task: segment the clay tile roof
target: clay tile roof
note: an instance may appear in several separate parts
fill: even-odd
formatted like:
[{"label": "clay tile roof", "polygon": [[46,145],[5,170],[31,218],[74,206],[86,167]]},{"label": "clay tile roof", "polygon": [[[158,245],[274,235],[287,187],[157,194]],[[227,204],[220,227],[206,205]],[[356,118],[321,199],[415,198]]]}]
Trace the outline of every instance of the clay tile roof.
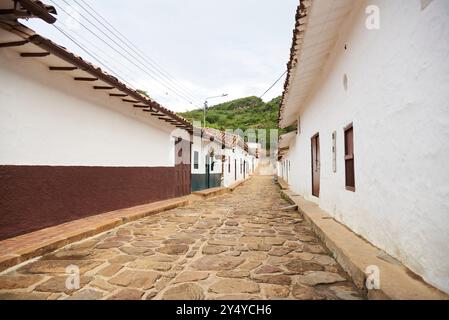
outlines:
[{"label": "clay tile roof", "polygon": [[203,135],[204,136],[208,137],[212,137],[215,139],[214,140],[228,148],[233,148],[238,145],[246,150],[248,149],[246,144],[241,136],[229,132],[221,131],[213,128],[209,128],[207,127],[202,129]]},{"label": "clay tile roof", "polygon": [[281,117],[282,110],[284,105],[284,100],[290,81],[292,68],[296,65],[297,61],[296,55],[300,48],[299,41],[303,36],[305,30],[302,26],[306,23],[305,19],[308,14],[308,9],[311,5],[312,0],[301,0],[297,8],[295,18],[295,27],[293,30],[292,43],[290,51],[290,58],[287,64],[287,75],[284,83],[284,87],[282,97],[280,102],[280,106],[278,114],[278,122],[280,121]]}]

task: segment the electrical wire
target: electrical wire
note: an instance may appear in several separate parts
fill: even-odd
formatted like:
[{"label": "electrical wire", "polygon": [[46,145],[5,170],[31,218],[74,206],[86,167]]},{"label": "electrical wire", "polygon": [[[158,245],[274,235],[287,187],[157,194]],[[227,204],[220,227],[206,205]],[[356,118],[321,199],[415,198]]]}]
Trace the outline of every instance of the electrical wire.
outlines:
[{"label": "electrical wire", "polygon": [[[193,99],[200,103],[202,103],[200,99],[196,98],[194,94],[188,89],[180,83],[169,73],[159,66],[157,62],[143,52],[132,42],[124,35],[118,30],[110,23],[106,19],[84,0],[79,0],[91,10],[89,11],[76,0],[73,1],[91,16],[107,30],[123,43],[131,50],[144,60],[155,69],[158,73],[166,78],[174,85],[183,92]],[[104,21],[107,25],[104,24],[100,19]],[[99,18],[95,17],[96,14]]]},{"label": "electrical wire", "polygon": [[[117,49],[112,45],[97,34],[71,14],[61,6],[52,0],[49,0],[54,4],[79,24],[90,33],[113,50],[118,54],[125,59],[135,67],[149,76],[150,78],[159,83],[162,83],[156,77],[130,59],[130,58]],[[190,103],[191,105],[191,101],[183,95],[178,92],[172,88],[171,88],[164,84],[165,87],[171,91],[176,95],[182,99]],[[123,50],[123,47],[119,46],[122,50]],[[87,21],[91,23],[88,19]],[[69,6],[71,5],[67,3]]]},{"label": "electrical wire", "polygon": [[287,72],[287,70],[285,70],[279,78],[277,78],[275,82],[260,96],[259,97],[260,99],[274,87],[284,76]]}]

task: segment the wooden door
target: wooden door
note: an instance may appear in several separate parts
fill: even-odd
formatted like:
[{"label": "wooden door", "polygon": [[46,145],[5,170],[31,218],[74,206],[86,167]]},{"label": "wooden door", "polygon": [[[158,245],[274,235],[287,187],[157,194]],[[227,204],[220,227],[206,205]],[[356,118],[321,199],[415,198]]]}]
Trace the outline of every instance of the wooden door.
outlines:
[{"label": "wooden door", "polygon": [[235,180],[237,180],[237,159],[235,159],[234,162],[234,166],[235,168],[234,167],[235,176]]},{"label": "wooden door", "polygon": [[353,128],[352,123],[344,129],[345,149],[345,185],[347,190],[351,191],[355,191],[355,187],[354,152],[354,145]]},{"label": "wooden door", "polygon": [[205,158],[205,177],[206,181],[205,185],[207,189],[210,188],[210,159],[209,155],[206,155]]},{"label": "wooden door", "polygon": [[246,177],[246,160],[244,160],[243,167],[243,179],[247,178]]},{"label": "wooden door", "polygon": [[186,195],[190,194],[191,186],[191,168],[190,161],[191,153],[190,142],[182,139],[176,139],[175,146],[175,185],[175,196],[177,197]]},{"label": "wooden door", "polygon": [[319,197],[320,189],[320,151],[319,134],[317,134],[311,138],[311,157],[312,163],[311,167],[312,171],[312,195]]}]

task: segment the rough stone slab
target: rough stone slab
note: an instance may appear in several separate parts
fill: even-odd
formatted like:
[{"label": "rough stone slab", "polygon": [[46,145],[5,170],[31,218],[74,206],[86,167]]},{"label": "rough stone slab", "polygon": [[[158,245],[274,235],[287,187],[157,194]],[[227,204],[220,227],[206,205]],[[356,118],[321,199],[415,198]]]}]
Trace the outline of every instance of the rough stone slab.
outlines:
[{"label": "rough stone slab", "polygon": [[105,291],[111,292],[117,289],[118,288],[110,284],[106,281],[102,279],[98,278],[95,278],[91,283],[90,281],[89,286],[92,286],[102,290]]},{"label": "rough stone slab", "polygon": [[226,280],[221,280],[215,283],[209,287],[209,291],[219,294],[229,294],[250,293],[256,293],[260,291],[259,285],[254,282],[246,280],[240,279],[224,279]]},{"label": "rough stone slab", "polygon": [[325,269],[322,265],[308,261],[304,261],[299,259],[295,259],[285,264],[285,267],[290,271],[302,274],[303,273],[309,271],[322,271]]},{"label": "rough stone slab", "polygon": [[211,245],[207,245],[203,247],[202,252],[204,254],[208,255],[212,255],[219,254],[228,250],[228,248],[224,246]]},{"label": "rough stone slab", "polygon": [[186,284],[181,284],[170,288],[165,291],[162,298],[164,300],[203,300],[205,296],[203,290],[199,285],[192,283],[184,283]]},{"label": "rough stone slab", "polygon": [[221,270],[232,270],[244,262],[244,259],[239,257],[227,256],[204,256],[197,260],[192,264],[192,267],[198,270],[208,270],[212,271],[216,270],[220,271]]},{"label": "rough stone slab", "polygon": [[15,289],[26,288],[44,279],[44,277],[39,275],[4,275],[0,276],[0,289]]},{"label": "rough stone slab", "polygon": [[227,270],[225,271],[220,271],[215,274],[219,277],[228,278],[245,278],[249,276],[249,271],[243,270]]},{"label": "rough stone slab", "polygon": [[327,297],[315,289],[314,288],[298,285],[294,285],[293,287],[292,294],[296,299],[303,300],[323,300]]},{"label": "rough stone slab", "polygon": [[268,253],[269,255],[276,256],[283,256],[291,252],[293,249],[282,247],[273,247]]},{"label": "rough stone slab", "polygon": [[290,285],[292,281],[290,277],[286,275],[254,275],[250,278],[258,282],[274,284],[283,285]]},{"label": "rough stone slab", "polygon": [[74,293],[73,295],[66,299],[69,300],[97,300],[101,298],[104,294],[100,291],[92,289],[88,288],[90,289],[83,289],[79,291]]},{"label": "rough stone slab", "polygon": [[171,269],[172,268],[172,264],[167,262],[160,262],[152,260],[150,256],[149,258],[141,258],[136,260],[132,262],[127,265],[128,268],[137,269],[155,270],[158,271],[167,271]]},{"label": "rough stone slab", "polygon": [[257,269],[254,273],[257,274],[269,274],[282,272],[283,270],[277,267],[269,265],[263,265],[263,266]]},{"label": "rough stone slab", "polygon": [[203,280],[209,277],[209,273],[208,272],[194,271],[186,271],[181,273],[175,278],[173,282],[174,284],[178,283],[187,282],[191,282]]},{"label": "rough stone slab", "polygon": [[299,282],[306,285],[313,286],[320,284],[330,284],[338,282],[346,281],[347,280],[338,274],[329,272],[321,271],[311,271],[305,275],[298,278]]},{"label": "rough stone slab", "polygon": [[121,286],[125,287],[129,287],[141,289],[148,289],[152,287],[156,281],[160,277],[160,273],[152,271],[143,271],[125,270],[107,281],[112,284]]},{"label": "rough stone slab", "polygon": [[289,286],[285,286],[272,284],[261,284],[262,289],[263,287],[263,291],[265,294],[266,298],[270,299],[277,298],[285,298],[289,296],[290,292],[290,288]]},{"label": "rough stone slab", "polygon": [[120,290],[111,296],[106,299],[111,300],[141,300],[142,296],[143,296],[144,292],[136,289],[120,289]]},{"label": "rough stone slab", "polygon": [[187,253],[188,249],[189,251],[189,246],[184,244],[180,244],[176,245],[168,245],[158,248],[157,251],[165,254],[172,255],[181,255]]},{"label": "rough stone slab", "polygon": [[78,266],[81,274],[82,274],[102,264],[102,262],[100,261],[80,260],[82,261],[70,260],[39,260],[21,267],[18,271],[25,273],[41,274],[50,273],[56,273],[65,274],[68,266],[74,265]]},{"label": "rough stone slab", "polygon": [[121,264],[114,263],[109,265],[97,272],[97,275],[99,275],[107,277],[111,277],[123,268],[123,265]]},{"label": "rough stone slab", "polygon": [[216,239],[212,239],[208,241],[209,246],[210,245],[215,245],[232,246],[237,246],[238,244],[239,243],[233,240]]},{"label": "rough stone slab", "polygon": [[50,297],[51,293],[37,292],[3,292],[1,293],[0,294],[0,300],[46,300]]},{"label": "rough stone slab", "polygon": [[[56,276],[38,285],[34,290],[42,292],[63,293],[69,294],[79,289],[73,288],[68,288],[66,284],[68,277],[66,276]],[[80,276],[80,288],[81,288],[92,281],[93,277]]]}]

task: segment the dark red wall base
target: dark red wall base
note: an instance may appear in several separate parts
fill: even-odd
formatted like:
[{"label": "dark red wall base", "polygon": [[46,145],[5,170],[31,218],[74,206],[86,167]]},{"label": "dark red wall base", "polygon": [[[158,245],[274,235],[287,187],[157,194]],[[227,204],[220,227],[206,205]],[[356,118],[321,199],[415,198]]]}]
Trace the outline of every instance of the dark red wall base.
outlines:
[{"label": "dark red wall base", "polygon": [[109,211],[157,201],[179,196],[176,191],[175,167],[93,167],[71,166],[0,166],[0,240],[12,237],[69,221]]}]

